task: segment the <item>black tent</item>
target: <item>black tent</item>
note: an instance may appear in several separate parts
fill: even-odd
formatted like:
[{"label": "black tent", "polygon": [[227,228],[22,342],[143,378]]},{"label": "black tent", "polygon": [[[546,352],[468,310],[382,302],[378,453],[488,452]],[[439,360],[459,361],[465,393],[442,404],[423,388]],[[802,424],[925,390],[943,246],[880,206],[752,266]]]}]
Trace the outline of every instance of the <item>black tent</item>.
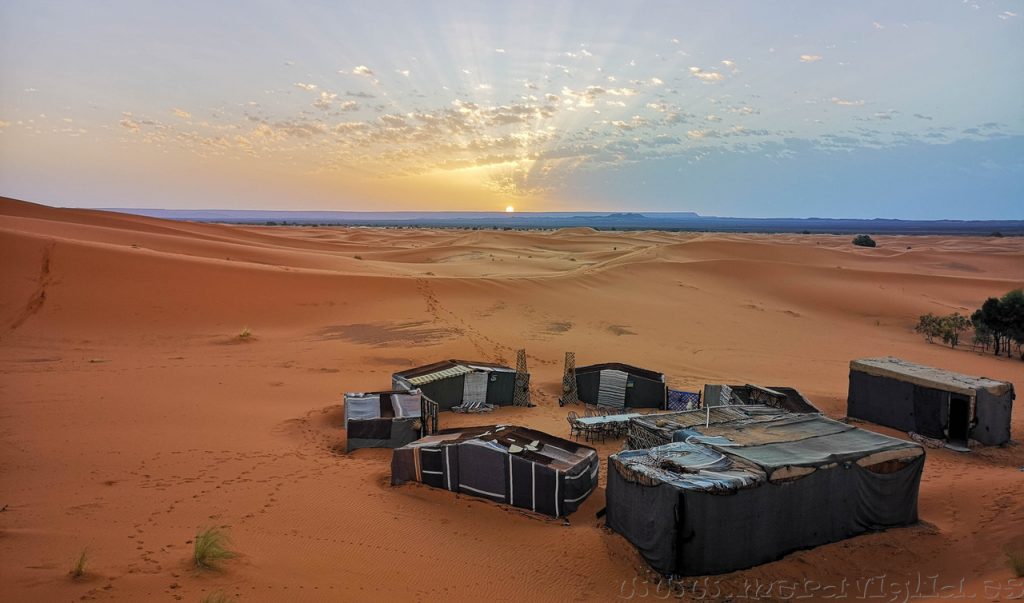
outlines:
[{"label": "black tent", "polygon": [[1001,445],[1010,441],[1012,405],[1015,394],[1012,383],[964,375],[890,357],[850,361],[848,416],[964,446],[971,440],[988,445]]},{"label": "black tent", "polygon": [[421,439],[394,450],[392,462],[392,484],[396,485],[411,481],[417,481],[435,487],[471,495],[557,517],[567,516],[578,508],[598,484],[599,458],[595,449],[538,431],[516,426],[488,426],[447,430]]},{"label": "black tent", "polygon": [[392,377],[393,389],[420,389],[423,395],[437,403],[439,410],[449,410],[458,406],[477,406],[485,404],[496,406],[507,406],[513,403],[516,384],[516,374],[515,369],[502,365],[483,362],[451,359],[394,373]]},{"label": "black tent", "polygon": [[614,409],[631,408],[665,408],[667,393],[665,376],[657,372],[621,363],[602,363],[575,368],[575,376],[579,399],[586,403]]},{"label": "black tent", "polygon": [[749,414],[744,407],[726,407],[736,417],[708,425],[706,409],[689,412],[695,418],[677,440],[651,449],[622,451],[610,457],[606,491],[608,527],[628,538],[656,571],[666,575],[704,575],[734,571],[777,559],[790,552],[840,540],[866,531],[911,524],[917,522],[917,499],[924,458],[922,446],[857,428],[816,414],[794,414],[764,406]]},{"label": "black tent", "polygon": [[421,394],[418,390],[406,391],[393,391],[345,393],[345,409],[346,452],[361,448],[395,448],[406,444],[418,438],[420,433]]}]

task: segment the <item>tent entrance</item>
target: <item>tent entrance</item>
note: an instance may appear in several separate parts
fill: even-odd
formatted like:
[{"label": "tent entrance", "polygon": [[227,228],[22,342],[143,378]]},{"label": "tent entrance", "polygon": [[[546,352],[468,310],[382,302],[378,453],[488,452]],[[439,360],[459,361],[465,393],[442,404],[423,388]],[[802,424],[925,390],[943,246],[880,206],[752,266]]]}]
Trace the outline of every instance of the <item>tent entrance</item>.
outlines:
[{"label": "tent entrance", "polygon": [[969,429],[969,401],[966,397],[951,395],[949,402],[948,440],[952,443],[967,445]]},{"label": "tent entrance", "polygon": [[486,402],[489,374],[482,371],[476,371],[465,374],[462,407],[468,409],[480,408]]}]

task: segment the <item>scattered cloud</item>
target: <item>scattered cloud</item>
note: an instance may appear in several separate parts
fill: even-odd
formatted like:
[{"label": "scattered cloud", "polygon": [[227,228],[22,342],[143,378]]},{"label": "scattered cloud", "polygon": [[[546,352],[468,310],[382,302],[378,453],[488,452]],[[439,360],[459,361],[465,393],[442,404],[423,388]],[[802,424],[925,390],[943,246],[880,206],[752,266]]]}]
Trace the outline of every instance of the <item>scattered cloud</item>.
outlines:
[{"label": "scattered cloud", "polygon": [[820,55],[806,54],[802,54],[799,58],[800,61],[804,63],[813,63],[822,60],[822,58]]},{"label": "scattered cloud", "polygon": [[293,85],[296,87],[308,91],[314,91],[318,89],[318,86],[314,84],[302,83],[303,82],[298,82]]},{"label": "scattered cloud", "polygon": [[834,104],[842,106],[861,106],[865,105],[865,101],[862,99],[854,100],[844,99],[836,97],[833,97],[829,100]]},{"label": "scattered cloud", "polygon": [[505,54],[506,52],[507,51],[503,48],[496,48],[495,47],[494,52],[500,54]]},{"label": "scattered cloud", "polygon": [[371,76],[375,73],[368,67],[364,65],[358,65],[352,69],[351,73],[354,75]]},{"label": "scattered cloud", "polygon": [[720,72],[714,71],[706,71],[699,67],[689,67],[690,75],[705,82],[714,82],[723,80],[724,76]]},{"label": "scattered cloud", "polygon": [[181,119],[188,120],[192,117],[190,113],[182,109],[178,108],[173,108],[172,111],[173,114]]},{"label": "scattered cloud", "polygon": [[998,15],[999,19],[1006,20],[1017,17],[1018,13],[1011,11],[1006,10]]}]

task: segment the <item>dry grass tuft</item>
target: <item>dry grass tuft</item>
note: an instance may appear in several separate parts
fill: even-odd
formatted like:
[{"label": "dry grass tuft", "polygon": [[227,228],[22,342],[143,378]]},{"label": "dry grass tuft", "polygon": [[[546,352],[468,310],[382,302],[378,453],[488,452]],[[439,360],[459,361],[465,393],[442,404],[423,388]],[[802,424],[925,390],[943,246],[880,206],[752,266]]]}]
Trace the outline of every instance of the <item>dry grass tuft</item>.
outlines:
[{"label": "dry grass tuft", "polygon": [[72,579],[79,579],[85,576],[86,572],[86,567],[88,559],[88,549],[83,549],[76,559],[69,573]]},{"label": "dry grass tuft", "polygon": [[229,549],[230,540],[227,533],[223,528],[215,527],[211,527],[200,530],[197,534],[194,541],[194,548],[193,561],[198,569],[216,569],[222,561],[234,558],[238,554]]}]

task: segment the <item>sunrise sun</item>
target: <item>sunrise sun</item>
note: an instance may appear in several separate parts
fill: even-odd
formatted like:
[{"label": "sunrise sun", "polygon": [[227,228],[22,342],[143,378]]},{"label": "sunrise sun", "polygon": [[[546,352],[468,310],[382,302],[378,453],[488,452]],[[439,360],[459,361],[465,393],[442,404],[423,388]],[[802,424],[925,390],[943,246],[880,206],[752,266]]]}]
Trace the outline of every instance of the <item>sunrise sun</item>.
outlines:
[{"label": "sunrise sun", "polygon": [[508,205],[507,207],[506,205],[505,212],[508,213],[513,213],[515,210],[513,206],[512,205]]}]

